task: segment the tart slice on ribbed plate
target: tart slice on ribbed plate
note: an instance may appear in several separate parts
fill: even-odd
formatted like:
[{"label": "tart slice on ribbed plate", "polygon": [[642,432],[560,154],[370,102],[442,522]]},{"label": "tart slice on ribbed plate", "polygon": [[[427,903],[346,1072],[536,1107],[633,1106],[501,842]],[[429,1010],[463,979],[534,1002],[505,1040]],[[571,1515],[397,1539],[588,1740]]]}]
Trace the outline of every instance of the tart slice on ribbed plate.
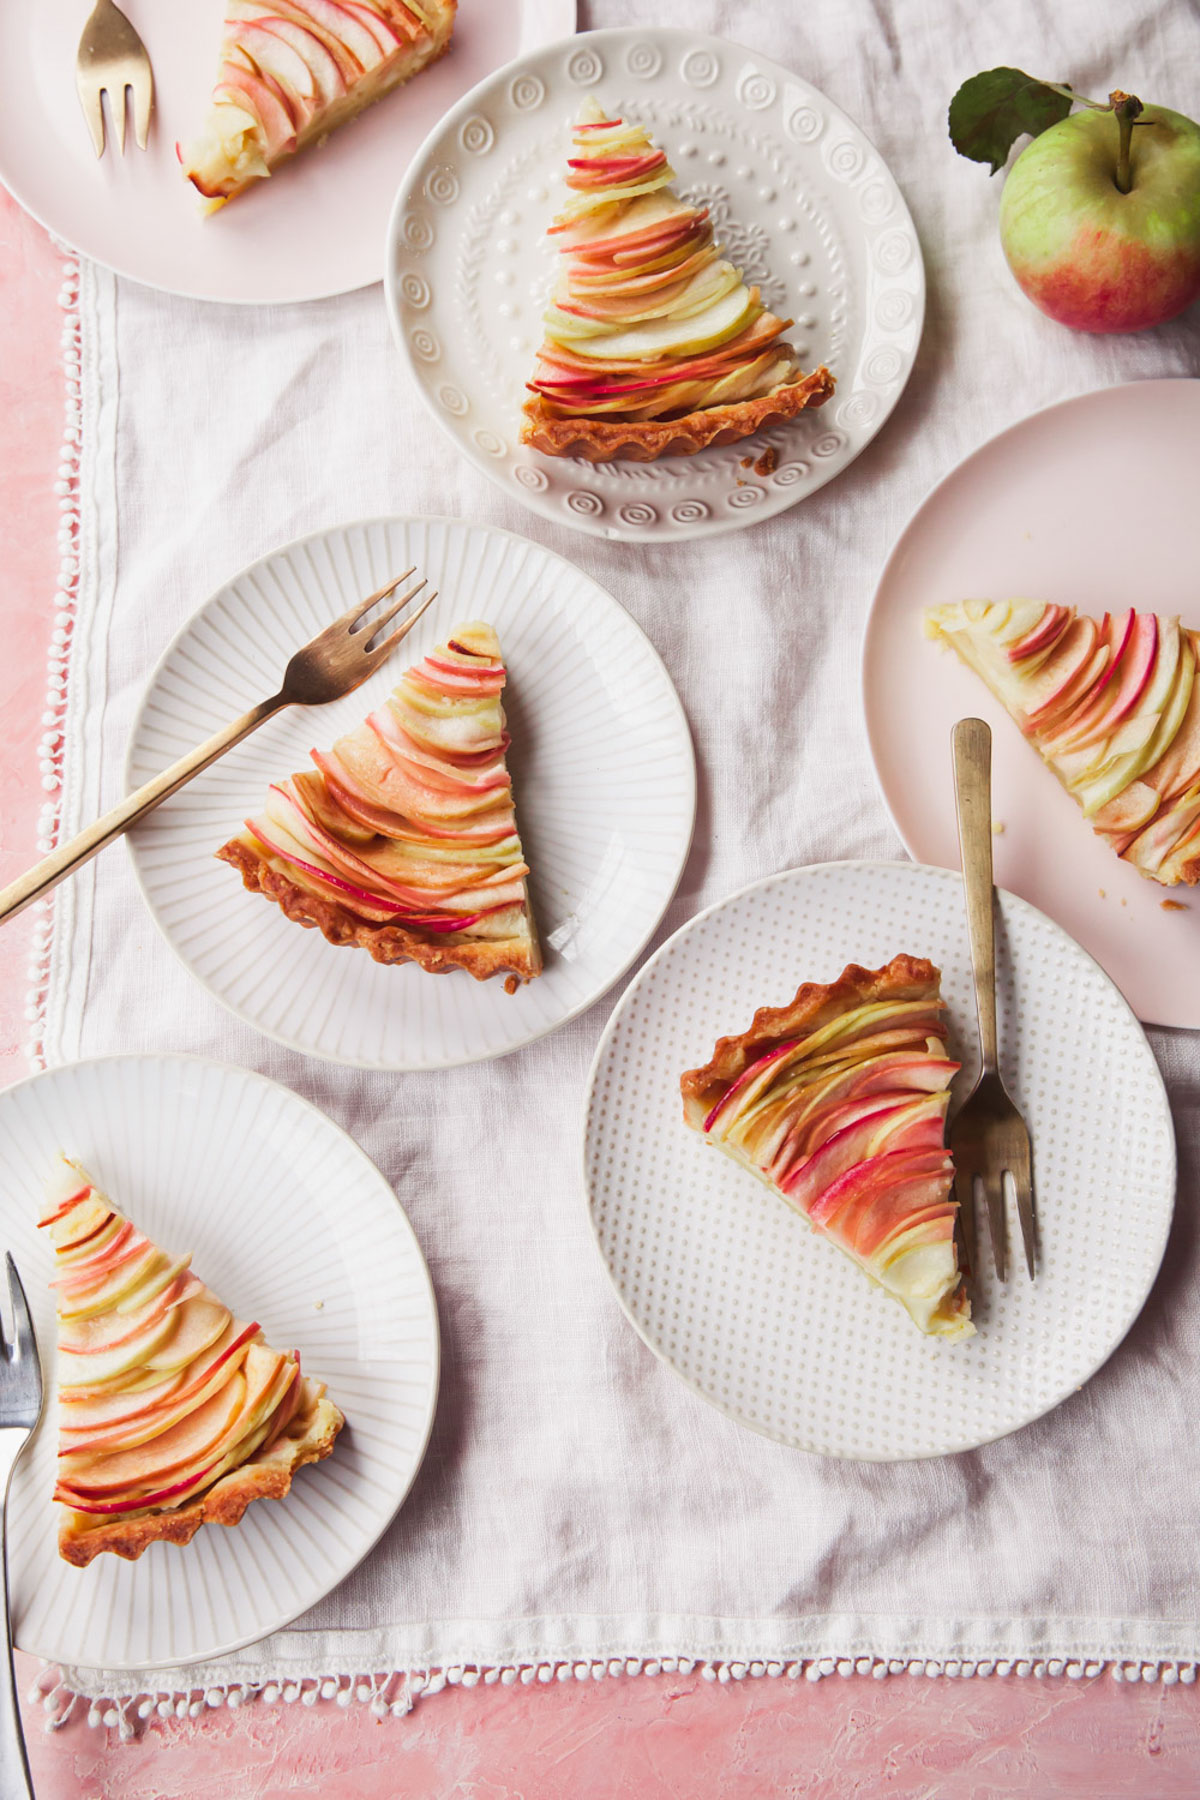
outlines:
[{"label": "tart slice on ribbed plate", "polygon": [[545,317],[546,330],[524,411],[522,441],[549,455],[646,461],[734,441],[823,404],[833,392],[834,380],[825,366],[805,375],[784,335],[791,321],[774,316],[736,266],[721,255],[707,208],[686,203],[673,191],[674,170],[640,123],[606,114],[591,100],[576,125],[567,179],[572,196],[548,229],[561,254],[559,271]]},{"label": "tart slice on ribbed plate", "polygon": [[504,973],[513,987],[540,974],[542,963],[506,758],[509,739],[501,697],[507,676],[493,627],[477,622],[458,626],[448,641],[406,672],[387,701],[328,751],[312,750],[313,767],[272,785],[264,809],[216,854],[239,869],[247,887],[278,903],[290,920],[319,929],[332,944],[363,947],[381,964],[411,960],[433,974],[461,967],[480,980]]},{"label": "tart slice on ribbed plate", "polygon": [[453,32],[457,0],[226,0],[218,76],[202,135],[179,153],[185,174],[214,210],[309,145],[320,143],[334,130],[426,67],[446,50]]},{"label": "tart slice on ribbed plate", "polygon": [[927,632],[951,645],[962,660],[980,676],[1079,806],[1092,828],[1143,875],[1165,886],[1200,882],[1200,685],[1195,681],[1200,635],[1180,627],[1179,619],[1126,610],[1097,620],[1065,605],[1016,598],[1004,601],[968,600],[931,609],[926,616]]},{"label": "tart slice on ribbed plate", "polygon": [[746,1033],[720,1039],[708,1064],[681,1077],[685,1122],[739,1164],[755,1173],[902,1305],[923,1334],[950,1339],[971,1335],[970,1308],[957,1261],[952,1162],[943,1144],[950,1083],[960,1066],[945,1054],[946,1023],[938,970],[929,962],[900,954],[874,972],[851,963],[834,984],[804,983],[787,1006],[759,1009]]},{"label": "tart slice on ribbed plate", "polygon": [[91,1181],[79,1165],[62,1156],[47,1184],[47,1205],[41,1221],[56,1251],[59,1449],[54,1499],[60,1505],[59,1548],[63,1559],[81,1568],[105,1550],[134,1561],[157,1539],[185,1545],[206,1522],[235,1526],[253,1500],[286,1496],[297,1468],[329,1456],[344,1419],[320,1383],[302,1374],[298,1353],[270,1348],[256,1323],[244,1323],[189,1269],[190,1255],[172,1256],[140,1232]]}]

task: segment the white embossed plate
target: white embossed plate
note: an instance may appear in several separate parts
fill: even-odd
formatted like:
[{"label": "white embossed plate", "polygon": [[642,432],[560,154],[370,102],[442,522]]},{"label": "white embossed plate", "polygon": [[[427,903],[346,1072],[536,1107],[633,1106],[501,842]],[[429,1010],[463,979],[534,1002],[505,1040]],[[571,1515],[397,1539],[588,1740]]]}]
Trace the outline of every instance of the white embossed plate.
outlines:
[{"label": "white embossed plate", "polygon": [[904,950],[939,965],[965,1091],[975,1066],[974,1014],[960,879],[948,872],[904,864],[834,863],[787,871],[745,889],[686,923],[647,964],[612,1014],[591,1073],[585,1122],[585,1176],[593,1230],[622,1306],[645,1341],[698,1393],[747,1426],[790,1445],[826,1455],[879,1461],[940,1455],[973,1448],[1035,1419],[1076,1390],[1115,1349],[1145,1302],[1165,1248],[1175,1186],[1174,1138],[1164,1087],[1143,1032],[1114,985],[1060,927],[1012,894],[1000,893],[998,919],[1000,1032],[1005,1077],[1032,1130],[1040,1222],[1041,1268],[1033,1284],[1020,1273],[997,1285],[987,1253],[972,1293],[978,1335],[954,1345],[922,1338],[901,1308],[767,1188],[684,1127],[678,1083],[682,1071],[708,1061],[717,1036],[745,1029],[757,1005],[784,1003],[803,980],[833,980],[850,960],[875,967]]},{"label": "white embossed plate", "polygon": [[[993,729],[993,813],[1004,829],[994,840],[996,879],[1057,919],[1105,967],[1143,1021],[1178,1027],[1200,1027],[1200,900],[1185,888],[1163,889],[1113,854],[978,677],[922,632],[924,608],[966,597],[1028,595],[1069,604],[1096,615],[1133,604],[1200,626],[1195,573],[1200,560],[1200,512],[1195,503],[1195,449],[1200,437],[1200,380],[1180,378],[1132,382],[1086,394],[1039,411],[983,444],[932,490],[900,537],[881,576],[863,644],[863,690],[866,724],[880,788],[909,854],[932,865],[957,866],[958,852],[950,776],[949,735],[956,719],[978,713]],[[1113,442],[1122,446],[1121,505],[1107,505]]]},{"label": "white embossed plate", "polygon": [[[413,161],[397,196],[389,230],[385,280],[394,336],[420,391],[439,423],[477,466],[548,519],[612,538],[669,540],[747,525],[793,505],[843,470],[880,429],[899,397],[915,358],[923,319],[924,279],[919,243],[903,198],[879,155],[858,127],[801,77],[729,41],[676,30],[647,28],[599,31],[539,51],[490,76],[448,114]],[[546,458],[517,444],[520,416],[554,266],[545,230],[561,202],[570,124],[589,93],[611,111],[644,120],[666,149],[684,195],[711,206],[723,242],[775,308],[795,318],[792,341],[807,368],[826,362],[838,379],[837,395],[822,409],[739,444],[646,465]],[[752,464],[769,445],[779,457],[774,473],[759,475]]]},{"label": "white embossed plate", "polygon": [[212,217],[201,216],[193,191],[182,177],[174,146],[199,134],[216,73],[222,16],[219,0],[164,5],[158,0],[122,0],[152,59],[158,97],[147,150],[96,158],[74,88],[74,49],[89,8],[82,0],[0,0],[0,179],[26,209],[71,245],[119,272],[166,291],[205,299],[251,303],[312,300],[381,280],[383,234],[397,179],[429,130],[456,100],[490,71],[528,50],[574,31],[577,0],[462,0],[451,50],[434,66],[329,139],[318,153],[308,153]]},{"label": "white embossed plate", "polygon": [[[8,1552],[16,1640],[22,1648],[55,1661],[121,1669],[160,1667],[224,1654],[283,1626],[323,1597],[357,1565],[388,1526],[418,1470],[431,1428],[438,1385],[439,1345],[435,1300],[423,1256],[397,1198],[374,1164],[332,1120],[288,1089],[244,1069],[192,1057],[139,1055],[105,1058],[51,1069],[0,1092],[0,1237],[18,1263],[34,1318],[47,1388],[47,1408],[30,1452],[15,1471],[8,1513]],[[59,1148],[76,1157],[140,1226],[171,1250],[194,1250],[194,1267],[243,1319],[259,1321],[270,1342],[300,1349],[305,1369],[325,1382],[348,1421],[329,1460],[299,1472],[286,1500],[256,1502],[236,1529],[205,1527],[186,1550],[157,1542],[134,1564],[106,1554],[81,1571],[58,1558],[52,1490],[56,1447],[56,1341],[50,1248],[36,1228],[47,1170]]]},{"label": "white embossed plate", "polygon": [[[171,644],[153,676],[131,735],[126,778],[136,786],[275,688],[289,654],[353,602],[414,563],[441,594],[391,660],[355,693],[321,710],[294,708],[272,720],[154,813],[126,839],[147,904],[172,948],[213,995],[254,1027],[311,1054],[370,1068],[437,1068],[504,1054],[550,1032],[592,1004],[623,974],[657,926],[677,883],[690,842],[695,808],[695,768],[687,722],[664,664],[629,615],[593,580],[549,550],[504,531],[454,520],[385,519],[327,530],[278,550],[247,569],[207,602]],[[331,742],[379,704],[402,672],[462,621],[487,618],[499,633],[509,673],[505,702],[514,741],[508,757],[546,962],[542,975],[510,996],[499,979],[480,984],[459,970],[436,978],[410,964],[384,968],[360,950],[333,947],[316,931],[299,929],[213,854],[263,802],[270,781],[307,766],[312,745]]]}]

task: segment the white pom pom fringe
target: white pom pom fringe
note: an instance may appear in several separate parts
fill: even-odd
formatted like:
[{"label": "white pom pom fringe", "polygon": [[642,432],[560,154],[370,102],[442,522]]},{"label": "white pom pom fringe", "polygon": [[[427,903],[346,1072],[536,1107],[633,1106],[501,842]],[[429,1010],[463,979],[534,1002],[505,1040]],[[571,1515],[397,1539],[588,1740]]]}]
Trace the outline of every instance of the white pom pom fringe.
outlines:
[{"label": "white pom pom fringe", "polygon": [[[59,498],[59,577],[51,608],[52,629],[47,661],[47,684],[38,753],[40,784],[46,797],[39,814],[37,834],[38,854],[47,855],[58,842],[61,820],[66,690],[74,630],[79,578],[79,469],[82,433],[82,405],[80,384],[81,330],[79,307],[79,263],[70,257],[63,264],[63,280],[58,297],[64,316],[61,338],[64,385],[64,429],[54,489]],[[24,1052],[32,1069],[44,1069],[45,1011],[49,975],[51,903],[44,901],[36,905],[24,1016],[28,1029]],[[117,1722],[125,1736],[123,1712]]]},{"label": "white pom pom fringe", "polygon": [[47,1731],[61,1728],[81,1704],[89,1725],[117,1730],[122,1740],[132,1737],[141,1724],[200,1716],[206,1708],[238,1708],[254,1701],[269,1706],[336,1704],[344,1709],[363,1705],[377,1719],[406,1717],[421,1697],[436,1695],[448,1687],[594,1682],[616,1677],[692,1676],[720,1684],[767,1678],[818,1682],[829,1677],[883,1679],[899,1675],[961,1679],[1009,1676],[1091,1681],[1107,1673],[1115,1681],[1194,1685],[1200,1665],[1192,1662],[1064,1659],[900,1659],[861,1655],[783,1660],[722,1660],[676,1656],[641,1659],[636,1657],[499,1665],[460,1663],[441,1668],[315,1675],[230,1684],[179,1692],[135,1693],[120,1696],[90,1695],[70,1690],[58,1669],[46,1667],[28,1697],[45,1710]]}]

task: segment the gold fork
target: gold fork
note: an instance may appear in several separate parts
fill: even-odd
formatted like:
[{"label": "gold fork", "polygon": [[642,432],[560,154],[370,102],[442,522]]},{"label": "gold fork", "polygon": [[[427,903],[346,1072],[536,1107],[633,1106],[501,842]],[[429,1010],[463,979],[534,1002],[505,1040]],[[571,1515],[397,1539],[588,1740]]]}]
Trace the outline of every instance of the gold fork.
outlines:
[{"label": "gold fork", "polygon": [[380,643],[376,641],[381,630],[429,584],[423,578],[374,621],[366,615],[417,571],[412,567],[346,612],[294,654],[287,665],[279,691],[221,730],[136,791],[75,838],[52,853],[23,876],[0,891],[0,923],[12,917],[71,874],[277,712],[290,705],[324,705],[353,691],[375,670],[408,633],[437,596],[436,590],[428,594],[408,619]]},{"label": "gold fork", "polygon": [[978,1178],[986,1202],[996,1278],[1006,1280],[1007,1264],[1004,1176],[1012,1178],[1029,1277],[1035,1277],[1036,1243],[1031,1140],[1024,1121],[1004,1087],[998,1064],[996,1011],[991,810],[991,731],[981,719],[963,719],[955,725],[952,739],[957,811],[969,938],[976,995],[982,1069],[974,1089],[953,1120],[948,1143],[955,1165],[957,1194],[969,1260],[974,1263],[974,1187]]},{"label": "gold fork", "polygon": [[149,58],[139,34],[122,11],[110,0],[97,0],[80,37],[76,59],[76,83],[82,108],[94,143],[97,159],[103,156],[106,140],[103,101],[106,92],[119,150],[124,153],[126,118],[126,88],[132,92],[135,135],[139,148],[146,149],[154,96],[153,76]]}]

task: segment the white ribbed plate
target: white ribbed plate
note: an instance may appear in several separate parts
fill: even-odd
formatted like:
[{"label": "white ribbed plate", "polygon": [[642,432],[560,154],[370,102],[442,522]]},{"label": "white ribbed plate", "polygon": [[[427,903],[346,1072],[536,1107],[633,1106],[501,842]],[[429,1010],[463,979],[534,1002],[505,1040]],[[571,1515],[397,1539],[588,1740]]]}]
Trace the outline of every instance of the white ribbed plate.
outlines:
[{"label": "white ribbed plate", "polygon": [[[395,200],[388,237],[384,280],[396,343],[430,411],[462,452],[500,486],[552,521],[608,538],[676,540],[752,524],[795,504],[841,472],[874,437],[898,401],[915,359],[924,315],[924,277],[920,246],[904,200],[883,160],[858,126],[801,76],[725,39],[650,26],[591,32],[532,53],[483,80],[444,116],[411,164]],[[827,406],[748,440],[650,464],[599,464],[542,456],[518,445],[521,414],[557,257],[545,231],[563,200],[570,125],[588,94],[614,113],[644,121],[666,150],[684,197],[710,207],[720,240],[774,309],[796,320],[790,338],[806,369],[828,363],[839,385]],[[760,474],[752,465],[769,445],[778,457],[774,471]]]},{"label": "white ribbed plate", "polygon": [[590,1075],[585,1130],[585,1174],[593,1230],[622,1305],[642,1337],[693,1389],[741,1423],[794,1447],[832,1456],[893,1461],[975,1448],[1038,1417],[1078,1388],[1118,1345],[1145,1302],[1165,1248],[1175,1188],[1174,1137],[1163,1083],[1142,1030],[1112,982],[1061,928],[1023,901],[1002,892],[998,913],[999,1012],[1004,1076],[1032,1131],[1042,1264],[1032,1284],[1021,1264],[1005,1285],[996,1283],[987,1250],[971,1292],[978,1335],[954,1345],[922,1338],[901,1308],[780,1199],[683,1126],[679,1076],[709,1059],[717,1036],[745,1030],[757,1005],[785,1003],[803,980],[833,981],[850,961],[877,968],[901,950],[938,964],[964,1093],[976,1067],[974,1012],[960,879],[949,872],[902,864],[835,863],[788,871],[743,890],[684,925],[646,965],[613,1012]]},{"label": "white ribbed plate", "polygon": [[[277,686],[290,651],[388,578],[415,563],[441,594],[391,660],[357,692],[324,709],[294,709],[275,718],[155,813],[129,839],[136,874],[157,923],[189,969],[223,1003],[253,1026],[303,1051],[367,1068],[408,1069],[447,1066],[504,1054],[556,1028],[597,1000],[633,961],[655,928],[674,891],[690,842],[695,806],[695,769],[686,719],[662,661],[627,613],[589,577],[548,550],[501,530],[449,520],[392,519],[335,528],[274,552],[219,591],[177,636],[153,676],[130,738],[128,785],[140,783]],[[384,968],[358,949],[335,948],[255,894],[214,853],[263,802],[270,782],[308,765],[311,746],[331,743],[383,700],[405,667],[431,650],[456,624],[476,618],[488,619],[498,631],[510,676],[506,694],[517,812],[546,959],[545,973],[513,995],[457,971],[435,978],[410,965]]]},{"label": "white ribbed plate", "polygon": [[[428,1440],[437,1392],[439,1353],[436,1305],[424,1259],[405,1215],[379,1171],[345,1133],[309,1103],[258,1073],[184,1056],[126,1056],[54,1068],[0,1093],[0,1242],[14,1253],[35,1320],[49,1400],[32,1449],[16,1470],[9,1507],[9,1559],[16,1641],[22,1648],[58,1662],[130,1669],[171,1665],[223,1654],[282,1627],[325,1595],[366,1555],[389,1524],[417,1472]],[[257,1320],[276,1347],[300,1349],[305,1371],[323,1380],[348,1420],[329,1460],[299,1472],[286,1500],[256,1502],[235,1530],[205,1526],[187,1549],[156,1543],[133,1565],[106,1554],[81,1571],[58,1558],[53,1488],[57,1425],[52,1251],[37,1227],[46,1172],[59,1148],[78,1159],[140,1227],[170,1250],[194,1250],[193,1268],[244,1319]]]}]

